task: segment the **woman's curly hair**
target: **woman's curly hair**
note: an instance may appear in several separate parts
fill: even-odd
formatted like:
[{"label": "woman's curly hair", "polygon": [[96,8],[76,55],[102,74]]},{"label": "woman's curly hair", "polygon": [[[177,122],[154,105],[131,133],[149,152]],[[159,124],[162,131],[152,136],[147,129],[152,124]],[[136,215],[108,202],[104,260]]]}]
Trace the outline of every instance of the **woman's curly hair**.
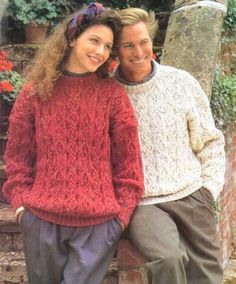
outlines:
[{"label": "woman's curly hair", "polygon": [[[32,89],[34,94],[44,100],[51,95],[55,83],[62,73],[64,64],[69,56],[71,48],[69,45],[70,40],[68,37],[66,32],[69,24],[76,14],[76,13],[69,16],[60,24],[56,27],[54,31],[44,44],[38,51],[31,64],[26,69],[25,76]],[[78,31],[73,39],[76,38],[89,27],[99,24],[107,26],[113,31],[114,40],[113,41],[113,49],[107,61],[95,71],[100,78],[107,78],[109,75],[109,70],[108,66],[114,57],[114,48],[117,46],[118,36],[121,27],[120,23],[120,19],[117,12],[113,10],[108,10],[101,13],[98,17],[90,19],[78,27]]]}]

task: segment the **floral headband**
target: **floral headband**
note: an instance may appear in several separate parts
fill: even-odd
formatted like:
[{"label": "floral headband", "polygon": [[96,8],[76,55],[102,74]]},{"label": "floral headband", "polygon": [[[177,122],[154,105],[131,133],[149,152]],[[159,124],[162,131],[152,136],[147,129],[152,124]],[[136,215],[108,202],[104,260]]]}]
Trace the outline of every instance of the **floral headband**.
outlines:
[{"label": "floral headband", "polygon": [[90,21],[98,18],[102,12],[103,13],[105,10],[105,9],[102,4],[93,2],[95,3],[90,3],[86,8],[78,12],[79,13],[75,15],[68,24],[67,27],[65,34],[68,41],[72,41],[80,27],[89,24]]}]

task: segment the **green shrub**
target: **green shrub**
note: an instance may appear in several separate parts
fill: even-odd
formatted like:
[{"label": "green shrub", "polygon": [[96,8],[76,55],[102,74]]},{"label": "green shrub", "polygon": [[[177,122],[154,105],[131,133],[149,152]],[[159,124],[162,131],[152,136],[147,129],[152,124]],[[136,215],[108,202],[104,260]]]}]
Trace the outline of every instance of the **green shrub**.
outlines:
[{"label": "green shrub", "polygon": [[236,75],[232,74],[233,75],[227,75],[223,76],[218,73],[215,78],[212,91],[211,104],[213,115],[217,125],[222,129],[227,129],[231,124],[236,122]]}]

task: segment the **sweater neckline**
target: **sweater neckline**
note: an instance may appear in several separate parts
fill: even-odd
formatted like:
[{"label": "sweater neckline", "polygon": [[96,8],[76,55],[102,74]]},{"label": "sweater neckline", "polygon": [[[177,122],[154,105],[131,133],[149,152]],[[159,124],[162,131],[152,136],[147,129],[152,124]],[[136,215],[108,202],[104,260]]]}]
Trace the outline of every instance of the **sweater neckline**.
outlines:
[{"label": "sweater neckline", "polygon": [[72,72],[68,70],[64,69],[63,72],[63,74],[71,77],[83,77],[87,76],[91,74],[91,72],[77,73]]},{"label": "sweater neckline", "polygon": [[127,80],[121,77],[120,74],[119,65],[116,71],[116,79],[121,83],[125,85],[131,86],[135,86],[140,85],[149,81],[150,80],[156,75],[157,71],[157,64],[154,63],[156,63],[153,59],[151,62],[152,68],[152,72],[148,75],[142,80],[138,82],[135,82]]},{"label": "sweater neckline", "polygon": [[119,77],[118,71],[118,67],[115,74],[115,76],[116,80],[124,87],[129,94],[138,93],[143,93],[144,89],[146,92],[153,87],[153,85],[157,83],[156,78],[159,74],[162,71],[159,69],[162,69],[160,64],[153,60],[152,62],[153,66],[153,70],[151,74],[147,77],[147,80],[140,82],[137,84],[130,84],[130,82],[126,81]]}]

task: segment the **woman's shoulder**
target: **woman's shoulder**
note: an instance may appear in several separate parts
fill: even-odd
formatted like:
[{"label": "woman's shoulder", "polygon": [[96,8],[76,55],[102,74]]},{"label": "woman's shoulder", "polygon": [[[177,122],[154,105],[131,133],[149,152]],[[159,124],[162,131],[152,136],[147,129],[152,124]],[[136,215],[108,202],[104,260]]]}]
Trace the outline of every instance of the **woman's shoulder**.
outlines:
[{"label": "woman's shoulder", "polygon": [[[117,82],[115,78],[113,77],[109,77],[104,79],[98,78],[99,82],[100,90],[106,92],[106,93],[110,93],[112,96],[118,93],[122,93],[122,95],[125,91],[123,86]],[[98,84],[98,81],[97,82]]]}]

